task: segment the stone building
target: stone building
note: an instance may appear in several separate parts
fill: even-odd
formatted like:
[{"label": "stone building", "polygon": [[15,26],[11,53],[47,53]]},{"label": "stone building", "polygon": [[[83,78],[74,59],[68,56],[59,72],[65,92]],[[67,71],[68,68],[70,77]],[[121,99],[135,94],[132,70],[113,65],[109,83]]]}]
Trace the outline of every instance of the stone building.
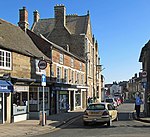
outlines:
[{"label": "stone building", "polygon": [[[31,77],[32,73],[36,73],[36,69],[31,66],[35,66],[36,62],[37,59],[41,59],[43,57],[48,60],[50,59],[42,53],[34,44],[28,35],[17,26],[14,25],[8,22],[1,19],[0,20],[0,57],[1,55],[0,62],[0,115],[0,123],[5,123],[16,122],[21,120],[25,120],[29,118],[30,108],[30,87],[31,87],[33,83],[38,83],[38,79],[34,79]],[[50,71],[50,66],[49,64],[46,71]]]},{"label": "stone building", "polygon": [[149,61],[150,55],[150,41],[148,41],[144,46],[142,49],[140,54],[139,61],[140,62],[142,63],[142,71],[145,72],[146,72],[146,74],[142,79],[143,84],[144,88],[144,105],[145,115],[146,115],[150,116],[150,59]]},{"label": "stone building", "polygon": [[[87,87],[85,83],[85,79],[86,75],[85,70],[85,61],[83,58],[76,56],[70,52],[70,50],[69,46],[65,49],[55,44],[49,40],[45,38],[42,34],[38,35],[36,34],[32,31],[25,27],[27,27],[28,26],[24,24],[25,21],[28,25],[28,21],[27,17],[28,13],[25,7],[22,8],[24,9],[20,9],[20,18],[19,26],[26,29],[24,29],[30,37],[34,43],[38,48],[41,51],[51,59],[50,71],[52,72],[46,76],[49,76],[49,88],[50,93],[48,94],[49,98],[50,110],[50,114],[65,112],[66,112],[66,105],[70,106],[69,110],[81,109],[86,107],[86,91]],[[32,78],[37,78],[37,75],[32,75]],[[36,13],[37,15],[37,11],[35,11],[34,14]],[[37,18],[39,17],[33,16]]]},{"label": "stone building", "polygon": [[92,33],[92,28],[90,20],[90,15],[88,10],[87,15],[79,16],[75,14],[70,15],[66,15],[66,9],[64,5],[56,5],[54,8],[54,18],[42,19],[40,19],[40,16],[37,10],[34,13],[34,22],[31,30],[38,35],[42,35],[43,36],[48,40],[58,45],[64,49],[67,50],[69,47],[69,52],[78,57],[81,58],[87,62],[85,62],[86,70],[86,85],[89,87],[87,91],[87,98],[90,97],[94,99],[94,100],[99,99],[97,100],[101,101],[101,74],[101,70],[99,69],[100,65],[100,61],[98,51],[98,43],[95,39],[93,34]]}]

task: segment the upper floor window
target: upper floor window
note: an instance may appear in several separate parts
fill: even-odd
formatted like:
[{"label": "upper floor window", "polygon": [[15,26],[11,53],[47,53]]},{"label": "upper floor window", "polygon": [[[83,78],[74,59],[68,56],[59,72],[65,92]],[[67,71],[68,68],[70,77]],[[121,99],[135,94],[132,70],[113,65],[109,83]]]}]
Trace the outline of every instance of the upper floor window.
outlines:
[{"label": "upper floor window", "polygon": [[74,82],[74,71],[72,69],[72,72],[71,77],[72,75],[71,80],[73,84]]},{"label": "upper floor window", "polygon": [[79,73],[77,73],[77,75],[76,82],[77,80],[76,84],[79,84]]},{"label": "upper floor window", "polygon": [[82,63],[80,61],[80,71],[82,71]]},{"label": "upper floor window", "polygon": [[61,67],[57,66],[57,82],[61,82]]},{"label": "upper floor window", "polygon": [[81,75],[81,84],[84,84],[84,75]]},{"label": "upper floor window", "polygon": [[74,60],[75,59],[71,58],[71,67],[74,67]]},{"label": "upper floor window", "polygon": [[0,50],[0,68],[7,69],[9,69],[10,71],[11,67],[11,52],[6,51],[4,50]]},{"label": "upper floor window", "polygon": [[60,64],[63,64],[64,60],[64,58],[63,54],[60,53]]},{"label": "upper floor window", "polygon": [[64,82],[67,82],[68,80],[68,69],[64,68]]}]

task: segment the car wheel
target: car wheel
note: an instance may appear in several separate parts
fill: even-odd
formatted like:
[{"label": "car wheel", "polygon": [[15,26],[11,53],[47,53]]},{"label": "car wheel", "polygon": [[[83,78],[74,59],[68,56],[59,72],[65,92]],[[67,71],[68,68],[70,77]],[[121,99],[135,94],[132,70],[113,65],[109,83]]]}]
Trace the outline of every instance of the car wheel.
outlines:
[{"label": "car wheel", "polygon": [[88,124],[88,122],[84,121],[83,122],[84,126],[87,126]]},{"label": "car wheel", "polygon": [[112,119],[110,119],[107,123],[107,125],[108,127],[112,125]]},{"label": "car wheel", "polygon": [[115,119],[115,121],[118,121],[118,115]]}]

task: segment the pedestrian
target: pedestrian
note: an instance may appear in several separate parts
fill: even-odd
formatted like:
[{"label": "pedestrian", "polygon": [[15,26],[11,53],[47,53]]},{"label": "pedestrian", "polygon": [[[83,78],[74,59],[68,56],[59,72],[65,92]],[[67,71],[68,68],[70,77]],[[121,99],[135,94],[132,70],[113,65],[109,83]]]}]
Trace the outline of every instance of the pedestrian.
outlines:
[{"label": "pedestrian", "polygon": [[139,94],[136,96],[135,103],[135,105],[136,115],[138,119],[140,116],[140,108],[142,103],[143,103]]}]

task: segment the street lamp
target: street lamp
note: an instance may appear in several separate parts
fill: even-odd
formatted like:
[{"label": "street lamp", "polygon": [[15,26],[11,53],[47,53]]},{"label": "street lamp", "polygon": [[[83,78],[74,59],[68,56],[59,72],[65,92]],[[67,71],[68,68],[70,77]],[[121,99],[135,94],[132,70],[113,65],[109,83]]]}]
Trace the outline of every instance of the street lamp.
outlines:
[{"label": "street lamp", "polygon": [[102,65],[98,64],[96,66],[96,99],[98,97],[98,93],[99,89],[97,87],[97,83],[99,83],[99,85],[102,84],[97,81],[102,78],[99,76],[100,72],[104,70],[106,68],[102,68]]}]

